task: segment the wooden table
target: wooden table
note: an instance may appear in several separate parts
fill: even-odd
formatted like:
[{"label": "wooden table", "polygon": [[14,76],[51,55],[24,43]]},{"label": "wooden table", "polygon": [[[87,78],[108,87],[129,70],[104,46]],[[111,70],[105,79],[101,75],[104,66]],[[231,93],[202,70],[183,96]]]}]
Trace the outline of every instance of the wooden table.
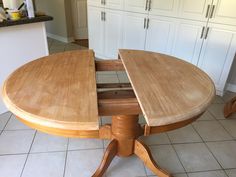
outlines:
[{"label": "wooden table", "polygon": [[[6,105],[16,116],[20,120],[27,125],[38,130],[46,133],[68,137],[109,139],[111,142],[108,146],[101,164],[93,177],[101,177],[104,173],[115,156],[127,157],[135,154],[159,177],[170,177],[171,175],[156,164],[147,146],[138,139],[138,137],[169,131],[179,128],[191,123],[201,116],[210,104],[215,94],[215,89],[212,81],[206,74],[196,67],[184,61],[165,55],[150,52],[130,50],[119,50],[119,60],[94,61],[94,54],[92,50],[83,50],[56,54],[33,61],[23,66],[10,75],[3,87],[3,99]],[[131,84],[124,83],[118,84],[96,84],[96,71],[125,71],[127,72]],[[112,116],[112,125],[99,126],[99,116]],[[143,114],[146,120],[147,124],[143,126],[138,123],[138,114]]]}]

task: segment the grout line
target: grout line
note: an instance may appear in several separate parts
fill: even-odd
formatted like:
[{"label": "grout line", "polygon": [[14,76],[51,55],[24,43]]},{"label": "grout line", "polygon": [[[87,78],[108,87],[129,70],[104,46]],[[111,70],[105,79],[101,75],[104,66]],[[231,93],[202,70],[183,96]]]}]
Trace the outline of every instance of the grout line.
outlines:
[{"label": "grout line", "polygon": [[188,177],[187,171],[180,158],[171,140],[167,132],[166,134],[171,144],[171,146],[173,149],[178,159],[184,170],[184,171],[187,175],[187,177]]},{"label": "grout line", "polygon": [[24,170],[29,157],[30,153],[31,150],[36,136],[37,132],[38,131],[35,131],[34,136],[32,141],[28,152],[27,155],[25,162],[22,169],[20,177],[22,177],[23,173]]},{"label": "grout line", "polygon": [[69,142],[69,138],[67,138],[67,144],[66,153],[64,166],[63,177],[65,177],[67,164],[68,152]]},{"label": "grout line", "polygon": [[8,119],[4,127],[3,128],[3,129],[0,133],[0,137],[4,131],[6,127],[13,115],[12,112]]}]

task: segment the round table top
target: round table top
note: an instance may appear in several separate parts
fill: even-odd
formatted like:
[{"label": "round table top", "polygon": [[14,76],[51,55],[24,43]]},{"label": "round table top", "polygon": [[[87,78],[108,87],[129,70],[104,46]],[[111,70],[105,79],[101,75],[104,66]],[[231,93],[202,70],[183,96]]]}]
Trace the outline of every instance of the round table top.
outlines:
[{"label": "round table top", "polygon": [[[95,130],[99,129],[98,106],[96,86],[96,80],[94,56],[93,51],[88,50],[82,51],[74,51],[51,55],[31,62],[21,67],[11,74],[4,84],[3,89],[3,99],[8,108],[18,117],[26,121],[43,126],[71,130]],[[150,52],[129,50],[120,50],[120,56],[145,117],[149,126],[160,126],[182,121],[198,115],[204,112],[211,102],[215,94],[215,89],[212,80],[202,71],[193,65],[181,60],[165,55]]]}]

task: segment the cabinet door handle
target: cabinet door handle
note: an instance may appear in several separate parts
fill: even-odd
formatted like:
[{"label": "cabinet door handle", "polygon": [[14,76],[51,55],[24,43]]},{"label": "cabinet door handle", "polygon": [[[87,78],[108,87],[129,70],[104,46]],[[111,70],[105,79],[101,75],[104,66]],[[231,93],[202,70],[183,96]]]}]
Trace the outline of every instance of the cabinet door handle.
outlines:
[{"label": "cabinet door handle", "polygon": [[204,34],[205,29],[205,25],[202,29],[201,35],[200,39],[202,39]]},{"label": "cabinet door handle", "polygon": [[207,39],[209,31],[209,27],[208,27],[206,32],[205,39]]},{"label": "cabinet door handle", "polygon": [[147,11],[148,9],[148,4],[149,0],[146,0],[145,10]]},{"label": "cabinet door handle", "polygon": [[148,11],[152,10],[151,9],[151,5],[152,1],[150,0],[149,0],[149,4]]},{"label": "cabinet door handle", "polygon": [[103,0],[103,5],[106,5],[106,0]]},{"label": "cabinet door handle", "polygon": [[149,24],[150,20],[148,17],[147,21],[147,25],[146,29],[150,28],[149,27]]},{"label": "cabinet door handle", "polygon": [[213,18],[214,11],[215,9],[215,5],[213,5],[212,8],[210,18]]},{"label": "cabinet door handle", "polygon": [[104,16],[104,21],[106,21],[106,12],[103,12]]},{"label": "cabinet door handle", "polygon": [[103,12],[101,10],[101,21],[103,21]]},{"label": "cabinet door handle", "polygon": [[101,4],[103,5],[103,0],[101,0]]},{"label": "cabinet door handle", "polygon": [[144,29],[146,29],[146,23],[147,19],[145,17],[144,19]]},{"label": "cabinet door handle", "polygon": [[211,5],[208,5],[206,15],[205,17],[208,18],[209,14],[209,12]]}]

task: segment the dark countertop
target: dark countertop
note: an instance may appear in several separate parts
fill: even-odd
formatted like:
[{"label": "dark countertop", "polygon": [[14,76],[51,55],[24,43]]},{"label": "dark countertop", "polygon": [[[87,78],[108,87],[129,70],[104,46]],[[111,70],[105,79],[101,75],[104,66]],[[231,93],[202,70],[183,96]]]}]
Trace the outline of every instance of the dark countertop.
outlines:
[{"label": "dark countertop", "polygon": [[1,22],[0,23],[0,27],[5,27],[19,25],[34,23],[40,22],[49,21],[53,20],[53,17],[49,16],[45,16],[47,15],[43,16],[39,16],[34,18],[22,18],[19,20],[14,21],[12,20],[8,20]]}]

